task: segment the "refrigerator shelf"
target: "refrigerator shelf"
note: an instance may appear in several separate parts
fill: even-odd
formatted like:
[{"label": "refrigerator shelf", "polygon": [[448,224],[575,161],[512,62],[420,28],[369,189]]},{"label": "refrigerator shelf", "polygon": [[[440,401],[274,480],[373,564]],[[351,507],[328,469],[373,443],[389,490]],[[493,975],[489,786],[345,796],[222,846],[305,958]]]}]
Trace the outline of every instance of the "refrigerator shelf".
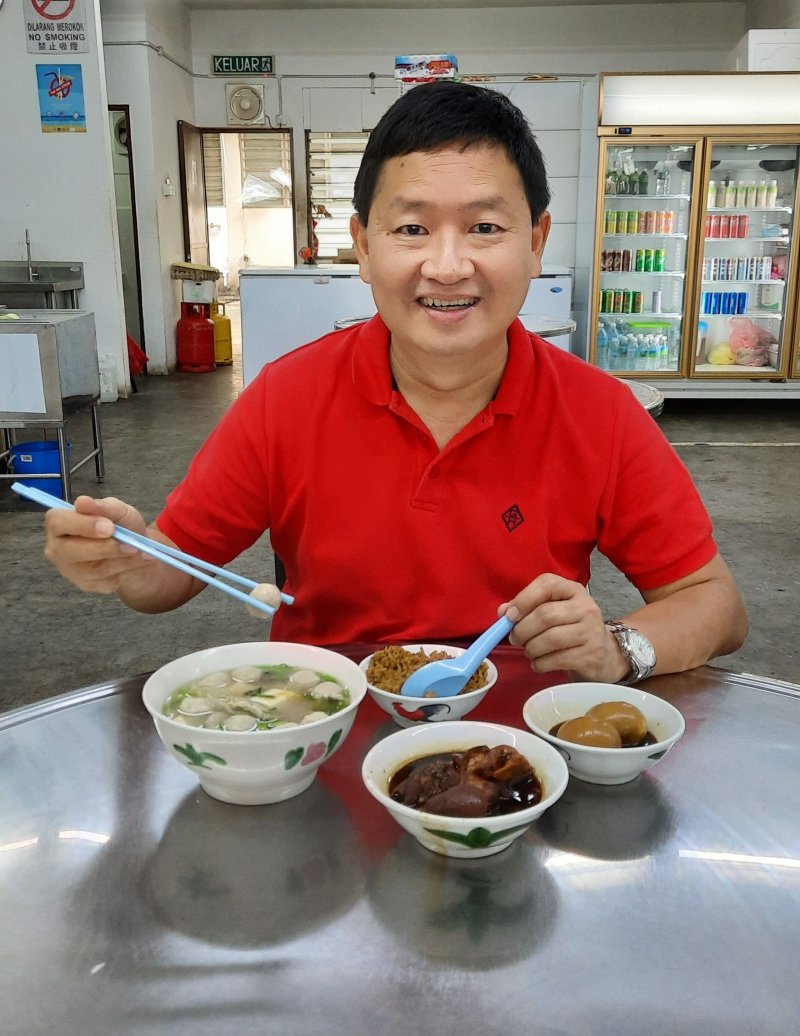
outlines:
[{"label": "refrigerator shelf", "polygon": [[716,285],[721,284],[725,285],[736,284],[761,285],[768,284],[780,287],[785,287],[785,282],[773,279],[762,279],[758,280],[750,279],[722,279],[718,278],[709,280],[703,279],[701,284],[712,284]]},{"label": "refrigerator shelf", "polygon": [[[690,196],[686,194],[654,195],[606,194],[603,196],[609,200],[620,200],[627,201],[631,200],[644,201],[690,200]],[[770,207],[774,210],[775,207]]]},{"label": "refrigerator shelf", "polygon": [[793,210],[788,206],[779,206],[741,206],[719,207],[708,207],[707,211],[710,213],[722,213],[755,212],[783,212],[791,214]]},{"label": "refrigerator shelf", "polygon": [[771,365],[759,366],[753,367],[735,364],[718,364],[703,363],[695,365],[694,372],[711,373],[734,373],[743,378],[748,378],[754,373],[768,373],[773,374],[777,373],[777,369]]},{"label": "refrigerator shelf", "polygon": [[789,241],[788,235],[778,237],[766,235],[760,236],[748,236],[744,238],[734,237],[706,237],[703,239],[705,243],[722,243],[748,241],[757,241],[788,245]]},{"label": "refrigerator shelf", "polygon": [[685,272],[679,271],[643,271],[628,270],[624,271],[600,271],[600,276],[603,277],[607,276],[660,277],[685,278]]},{"label": "refrigerator shelf", "polygon": [[747,312],[734,314],[730,313],[722,314],[724,313],[700,313],[700,319],[705,320],[711,318],[715,318],[740,316],[753,317],[758,319],[771,318],[782,319],[783,315],[782,311],[766,310],[748,310]]},{"label": "refrigerator shelf", "polygon": [[637,233],[633,234],[621,233],[609,234],[611,233],[603,233],[603,239],[616,238],[624,238],[629,240],[641,238],[647,240],[661,239],[665,238],[686,240],[689,236],[685,233]]}]

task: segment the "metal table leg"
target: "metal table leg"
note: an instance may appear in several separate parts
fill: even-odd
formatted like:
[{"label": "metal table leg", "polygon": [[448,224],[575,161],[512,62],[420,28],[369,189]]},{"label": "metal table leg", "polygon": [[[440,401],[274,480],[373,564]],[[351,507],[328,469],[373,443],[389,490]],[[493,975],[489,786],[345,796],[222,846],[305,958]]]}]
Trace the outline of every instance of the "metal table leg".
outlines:
[{"label": "metal table leg", "polygon": [[71,479],[70,464],[67,449],[67,443],[64,425],[62,422],[57,429],[58,447],[60,460],[61,476],[65,502],[72,503]]},{"label": "metal table leg", "polygon": [[104,482],[104,461],[101,432],[100,409],[99,401],[91,406],[93,442],[96,451],[95,460],[96,474],[98,483]]}]

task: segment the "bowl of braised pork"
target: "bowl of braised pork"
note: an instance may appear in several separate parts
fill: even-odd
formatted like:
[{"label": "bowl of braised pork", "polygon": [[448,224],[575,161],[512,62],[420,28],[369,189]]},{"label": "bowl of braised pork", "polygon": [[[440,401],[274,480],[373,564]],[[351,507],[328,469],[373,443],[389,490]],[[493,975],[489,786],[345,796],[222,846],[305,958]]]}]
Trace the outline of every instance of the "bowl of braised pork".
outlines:
[{"label": "bowl of braised pork", "polygon": [[569,777],[562,755],[544,741],[525,731],[499,724],[464,720],[409,727],[383,738],[366,754],[361,773],[367,790],[385,807],[395,821],[429,850],[449,857],[479,858],[500,852],[523,834],[563,793]]}]

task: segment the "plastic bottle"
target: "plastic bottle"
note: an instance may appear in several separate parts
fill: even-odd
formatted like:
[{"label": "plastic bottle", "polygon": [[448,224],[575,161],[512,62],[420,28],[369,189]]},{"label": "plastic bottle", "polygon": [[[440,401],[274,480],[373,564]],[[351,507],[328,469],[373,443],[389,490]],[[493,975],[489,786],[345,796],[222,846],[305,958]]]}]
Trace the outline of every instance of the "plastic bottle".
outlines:
[{"label": "plastic bottle", "polygon": [[603,369],[607,369],[608,358],[607,354],[608,346],[608,339],[604,325],[601,321],[598,326],[596,349],[596,362],[599,367]]},{"label": "plastic bottle", "polygon": [[735,204],[737,208],[742,208],[746,206],[747,190],[747,184],[743,181],[738,181],[736,187],[736,197]]},{"label": "plastic bottle", "polygon": [[759,183],[757,194],[756,207],[767,207],[767,185],[766,180],[762,179]]},{"label": "plastic bottle", "polygon": [[778,187],[778,183],[776,179],[774,179],[769,182],[767,193],[767,207],[774,207],[777,205]]},{"label": "plastic bottle", "polygon": [[736,187],[735,182],[726,179],[725,198],[725,207],[731,208],[735,207],[736,201]]},{"label": "plastic bottle", "polygon": [[757,189],[754,181],[751,180],[747,185],[746,198],[746,205],[749,209],[755,207],[757,203]]},{"label": "plastic bottle", "polygon": [[708,189],[708,199],[707,204],[708,208],[712,208],[716,207],[717,187],[715,180],[709,180]]},{"label": "plastic bottle", "polygon": [[646,170],[643,170],[639,176],[638,189],[639,195],[649,195],[649,178]]},{"label": "plastic bottle", "polygon": [[726,181],[720,181],[717,185],[715,207],[720,208],[725,207],[726,187]]}]

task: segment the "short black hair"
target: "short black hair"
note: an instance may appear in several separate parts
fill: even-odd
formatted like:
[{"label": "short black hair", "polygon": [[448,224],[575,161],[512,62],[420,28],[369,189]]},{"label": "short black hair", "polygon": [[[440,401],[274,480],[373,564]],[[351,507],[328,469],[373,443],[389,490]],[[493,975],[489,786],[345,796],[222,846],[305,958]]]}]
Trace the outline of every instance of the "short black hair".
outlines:
[{"label": "short black hair", "polygon": [[414,87],[393,103],[370,134],[354,185],[354,206],[361,224],[366,226],[382,166],[390,159],[416,152],[429,152],[450,146],[460,146],[463,150],[472,145],[488,144],[502,147],[520,174],[534,225],[538,223],[550,200],[544,160],[526,117],[505,95],[496,90],[445,80]]}]

